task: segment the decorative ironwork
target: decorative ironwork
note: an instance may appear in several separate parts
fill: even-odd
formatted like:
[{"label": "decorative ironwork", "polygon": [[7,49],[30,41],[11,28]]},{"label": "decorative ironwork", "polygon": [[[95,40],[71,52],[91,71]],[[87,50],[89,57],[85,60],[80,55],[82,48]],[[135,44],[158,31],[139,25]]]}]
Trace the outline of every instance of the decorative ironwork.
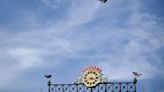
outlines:
[{"label": "decorative ironwork", "polygon": [[[51,82],[51,79],[52,75],[45,75],[45,76],[48,80],[48,92],[136,92],[136,88],[137,78],[136,76],[133,80],[133,82],[111,82],[101,73],[101,69],[95,66],[90,66],[86,68],[85,68],[82,75],[75,80],[73,84],[55,84]],[[99,82],[96,82],[97,81]]]},{"label": "decorative ironwork", "polygon": [[86,85],[88,87],[93,87],[100,83],[108,83],[109,81],[107,77],[102,73],[102,71],[99,67],[95,66],[87,66],[89,67],[85,67],[82,74],[75,80],[74,81],[75,84],[82,84],[82,83]]},{"label": "decorative ironwork", "polygon": [[100,83],[96,86],[94,87],[88,87],[83,84],[50,84],[49,88],[49,92],[136,92],[136,84],[133,82],[115,82],[111,83]]}]

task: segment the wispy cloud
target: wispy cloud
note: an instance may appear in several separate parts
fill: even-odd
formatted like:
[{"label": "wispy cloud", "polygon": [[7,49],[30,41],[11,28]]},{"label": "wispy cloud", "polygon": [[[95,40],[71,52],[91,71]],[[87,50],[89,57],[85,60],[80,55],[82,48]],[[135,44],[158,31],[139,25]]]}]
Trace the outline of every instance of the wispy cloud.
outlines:
[{"label": "wispy cloud", "polygon": [[[141,78],[148,78],[159,75],[163,78],[164,76],[163,71],[159,71],[163,69],[162,59],[156,55],[157,51],[163,48],[164,42],[164,37],[163,28],[156,17],[147,13],[143,13],[140,9],[140,2],[136,0],[134,1],[127,0],[126,3],[122,0],[114,1],[103,4],[98,1],[92,0],[70,0],[69,5],[66,10],[65,14],[56,21],[56,17],[47,27],[40,25],[40,19],[38,14],[33,14],[32,16],[26,12],[25,15],[28,17],[22,21],[25,24],[34,26],[23,26],[24,32],[23,30],[12,32],[14,31],[3,27],[0,28],[0,56],[1,54],[0,61],[1,66],[0,69],[0,73],[3,75],[0,80],[1,83],[0,88],[6,88],[11,81],[16,80],[15,76],[16,77],[24,71],[28,70],[32,68],[42,68],[45,66],[53,67],[62,66],[66,63],[77,62],[72,60],[76,58],[86,61],[79,61],[79,65],[84,63],[96,65],[100,66],[105,74],[112,80],[118,79],[128,79],[132,77],[131,72],[136,71],[144,74]],[[40,0],[48,7],[55,8],[54,13],[57,6],[65,2],[61,0]],[[77,65],[72,64],[73,67]]]},{"label": "wispy cloud", "polygon": [[[1,41],[1,49],[0,47],[1,55],[1,59],[0,57],[2,67],[0,69],[0,73],[4,75],[2,76],[0,80],[1,84],[0,88],[4,88],[8,86],[15,78],[14,76],[18,76],[21,72],[26,70],[32,68],[43,66],[48,62],[51,63],[48,65],[54,64],[52,60],[53,59],[48,59],[49,57],[51,58],[53,57],[58,58],[59,54],[61,56],[67,55],[73,53],[76,49],[71,45],[75,42],[71,41],[75,38],[67,39],[67,34],[68,32],[70,36],[70,32],[76,25],[80,25],[89,22],[93,18],[95,18],[91,16],[96,12],[97,9],[95,5],[91,7],[90,6],[87,2],[88,1],[84,1],[82,5],[78,6],[77,3],[80,3],[80,1],[74,1],[76,2],[72,2],[72,4],[69,8],[66,16],[62,19],[58,23],[54,24],[48,28],[42,28],[41,25],[39,29],[38,25],[39,21],[35,20],[33,20],[33,18],[37,19],[37,13],[35,16],[31,17],[27,16],[27,17],[24,22],[28,24],[26,25],[31,25],[31,22],[34,23],[36,24],[38,29],[30,28],[30,30],[26,30],[25,32],[21,31],[17,31],[17,32],[12,34],[6,29],[1,29],[1,34],[2,36],[0,37]],[[42,0],[43,2],[44,3],[53,8],[57,7],[56,6],[56,3],[60,3],[59,2],[51,0]],[[87,8],[91,8],[90,12],[89,10],[88,12]],[[12,74],[8,72],[18,72]],[[63,29],[63,26],[67,28]],[[25,27],[30,27],[28,26],[22,26]],[[8,69],[9,66],[13,66],[9,68]],[[27,23],[28,19],[30,22],[28,22]],[[22,28],[25,29],[27,28]]]},{"label": "wispy cloud", "polygon": [[[140,6],[140,2],[131,2],[132,6],[131,10],[132,12],[130,16],[127,20],[126,28],[124,30],[124,28],[117,30],[117,34],[118,34],[122,31],[125,33],[121,34],[120,33],[120,38],[115,40],[115,41],[119,43],[124,40],[126,41],[120,45],[123,47],[117,47],[111,48],[118,51],[118,53],[114,53],[110,54],[109,55],[106,60],[106,61],[101,62],[99,65],[104,68],[106,74],[112,74],[108,76],[112,79],[128,79],[132,77],[132,76],[131,72],[136,71],[137,71],[144,74],[143,75],[141,78],[150,78],[154,76],[158,75],[163,78],[164,73],[163,75],[162,71],[160,71],[159,67],[163,67],[164,66],[159,63],[162,62],[162,60],[158,61],[159,60],[155,61],[149,59],[151,58],[158,58],[158,56],[152,56],[151,54],[155,53],[155,52],[163,47],[164,39],[163,41],[164,34],[162,29],[163,29],[158,23],[155,17],[156,16],[150,15],[151,14],[141,12],[140,9],[139,4]],[[124,36],[126,37],[121,37]]]},{"label": "wispy cloud", "polygon": [[52,7],[50,8],[56,9],[62,0],[42,0],[40,1],[48,7]]},{"label": "wispy cloud", "polygon": [[13,57],[13,60],[17,61],[17,63],[19,67],[17,68],[23,69],[30,68],[34,66],[35,66],[35,67],[40,65],[43,61],[42,60],[40,55],[39,57],[40,53],[36,51],[38,49],[24,48],[18,47],[20,48],[9,49],[8,52],[11,57]]}]

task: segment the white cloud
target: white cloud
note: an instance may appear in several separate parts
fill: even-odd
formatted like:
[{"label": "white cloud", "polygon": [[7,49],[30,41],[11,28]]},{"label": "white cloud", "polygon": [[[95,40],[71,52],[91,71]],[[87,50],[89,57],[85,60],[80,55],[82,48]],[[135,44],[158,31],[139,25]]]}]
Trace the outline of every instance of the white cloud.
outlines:
[{"label": "white cloud", "polygon": [[[1,84],[0,87],[6,86],[19,75],[22,71],[25,71],[31,68],[35,68],[46,65],[52,65],[53,67],[57,66],[62,66],[66,62],[72,62],[66,58],[73,58],[85,59],[85,62],[79,62],[79,64],[89,62],[95,63],[102,68],[105,74],[111,79],[130,79],[133,77],[131,72],[136,71],[144,74],[141,78],[149,78],[156,75],[164,75],[158,68],[159,66],[153,64],[148,59],[152,55],[148,55],[163,47],[164,43],[163,39],[164,35],[161,28],[155,18],[147,13],[142,13],[139,8],[141,2],[128,2],[126,6],[121,4],[124,4],[124,0],[113,1],[105,6],[107,7],[101,6],[101,2],[95,2],[95,0],[71,0],[72,4],[68,8],[68,10],[65,15],[54,24],[52,24],[46,28],[44,28],[38,24],[37,14],[27,18],[28,24],[33,23],[40,27],[39,28],[25,32],[8,32],[0,32],[1,47],[0,52],[1,56],[0,58],[1,62],[0,63],[2,67],[0,67],[0,74],[4,74],[3,75],[0,80]],[[111,22],[113,20],[119,20],[116,18],[123,15],[118,15],[118,12],[126,12],[130,13],[130,17],[129,17],[124,21],[119,22],[126,25],[125,27],[116,26],[115,23]],[[56,8],[60,1],[56,0],[42,0],[44,4],[45,4],[51,7]],[[95,25],[91,27],[83,25],[91,22],[97,18],[103,19],[105,15],[105,22],[97,20],[103,25]],[[153,56],[152,58],[160,59],[159,57]],[[123,9],[119,10],[121,6],[125,7]],[[17,73],[13,75],[11,72]],[[100,14],[101,11],[104,14]],[[160,63],[160,61],[156,63]]]},{"label": "white cloud", "polygon": [[54,8],[52,9],[56,9],[62,0],[41,0],[41,2],[49,7]]},{"label": "white cloud", "polygon": [[20,69],[24,69],[33,67],[36,66],[34,67],[39,66],[43,63],[41,62],[43,62],[40,55],[42,53],[37,52],[36,49],[28,48],[16,48],[12,49],[8,49],[10,50],[8,52],[11,57],[16,60],[18,65],[17,65]]},{"label": "white cloud", "polygon": [[100,8],[100,4],[99,3],[95,3],[95,1],[91,0],[87,1],[89,0],[84,0],[82,1],[78,0],[76,1],[72,1],[72,5],[69,9],[68,11],[69,13],[67,17],[66,16],[67,22],[66,21],[67,25],[75,25],[75,26],[79,25],[84,24],[94,19],[95,19],[97,12]]},{"label": "white cloud", "polygon": [[43,64],[42,61],[41,56],[38,56],[41,54],[35,50],[37,49],[25,48],[13,48],[7,49],[3,48],[5,49],[0,49],[1,58],[0,59],[1,62],[0,63],[1,67],[0,68],[1,79],[0,80],[1,84],[0,85],[0,89],[5,89],[9,86],[7,85],[11,85],[12,82],[17,79],[17,77],[21,75],[21,73],[24,73],[22,72],[28,70],[26,69],[35,68],[41,66]]},{"label": "white cloud", "polygon": [[[122,48],[119,48],[115,47],[112,49],[117,50],[115,49],[120,50],[118,53],[109,54],[105,61],[100,62],[98,65],[104,69],[105,74],[107,74],[110,79],[118,79],[116,80],[124,79],[128,79],[132,78],[132,72],[135,71],[142,73],[144,74],[140,77],[143,78],[150,78],[157,75],[161,75],[158,77],[163,77],[163,73],[164,74],[160,69],[159,71],[159,67],[161,67],[164,65],[160,65],[158,61],[150,61],[151,55],[151,53],[153,53],[157,50],[163,47],[164,39],[164,34],[162,31],[162,30],[161,26],[159,26],[157,21],[155,17],[154,19],[154,16],[147,13],[144,13],[140,11],[140,7],[139,6],[140,2],[134,2],[136,3],[132,3],[133,8],[131,8],[133,12],[132,13],[127,22],[127,27],[122,35],[126,36],[126,38],[122,37],[121,38],[116,40],[116,41],[121,42],[121,40],[125,40],[125,39],[129,42],[122,44]],[[120,30],[116,32],[119,32],[124,29],[120,29]],[[153,58],[159,58],[155,56],[154,56]],[[162,36],[163,34],[163,37],[160,36]]]}]

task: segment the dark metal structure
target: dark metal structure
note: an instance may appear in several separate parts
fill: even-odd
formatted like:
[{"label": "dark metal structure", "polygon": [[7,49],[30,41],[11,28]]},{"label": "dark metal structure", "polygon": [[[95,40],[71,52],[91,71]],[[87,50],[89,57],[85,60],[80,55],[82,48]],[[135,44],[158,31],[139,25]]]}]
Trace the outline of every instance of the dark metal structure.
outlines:
[{"label": "dark metal structure", "polygon": [[132,82],[123,82],[119,83],[115,82],[116,83],[103,83],[99,84],[93,88],[89,88],[87,87],[83,84],[51,84],[50,87],[50,92],[136,92],[136,85]]},{"label": "dark metal structure", "polygon": [[136,92],[136,85],[137,81],[136,78],[132,81],[134,82],[114,82],[104,83],[100,83],[94,87],[90,87],[92,88],[86,86],[83,84],[55,84],[51,83],[50,78],[52,77],[47,77],[49,78],[45,77],[48,79],[48,92]]},{"label": "dark metal structure", "polygon": [[104,3],[106,3],[108,1],[106,0],[98,0]]}]

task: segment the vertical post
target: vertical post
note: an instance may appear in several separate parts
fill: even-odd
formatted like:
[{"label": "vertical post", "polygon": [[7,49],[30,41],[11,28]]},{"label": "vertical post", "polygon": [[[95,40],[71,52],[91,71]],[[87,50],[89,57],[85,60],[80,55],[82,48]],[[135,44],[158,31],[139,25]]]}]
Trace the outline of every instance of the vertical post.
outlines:
[{"label": "vertical post", "polygon": [[137,92],[136,83],[135,85],[135,92]]},{"label": "vertical post", "polygon": [[76,88],[76,92],[78,92],[78,86],[79,85],[75,84]]},{"label": "vertical post", "polygon": [[115,87],[113,82],[112,85],[112,92],[114,92],[114,87]]},{"label": "vertical post", "polygon": [[136,92],[136,86],[137,80],[136,76],[133,80],[133,82],[135,86],[135,92]]},{"label": "vertical post", "polygon": [[45,76],[48,80],[48,84],[47,82],[48,86],[48,92],[51,92],[51,87],[50,89],[51,85],[51,79],[52,75],[45,75]]},{"label": "vertical post", "polygon": [[50,88],[51,84],[51,81],[49,79],[48,84],[48,92],[51,92]]},{"label": "vertical post", "polygon": [[105,92],[107,92],[107,86],[106,88],[107,84],[106,82],[105,85]]},{"label": "vertical post", "polygon": [[121,85],[123,84],[119,83],[119,92],[123,92],[122,91]]}]

